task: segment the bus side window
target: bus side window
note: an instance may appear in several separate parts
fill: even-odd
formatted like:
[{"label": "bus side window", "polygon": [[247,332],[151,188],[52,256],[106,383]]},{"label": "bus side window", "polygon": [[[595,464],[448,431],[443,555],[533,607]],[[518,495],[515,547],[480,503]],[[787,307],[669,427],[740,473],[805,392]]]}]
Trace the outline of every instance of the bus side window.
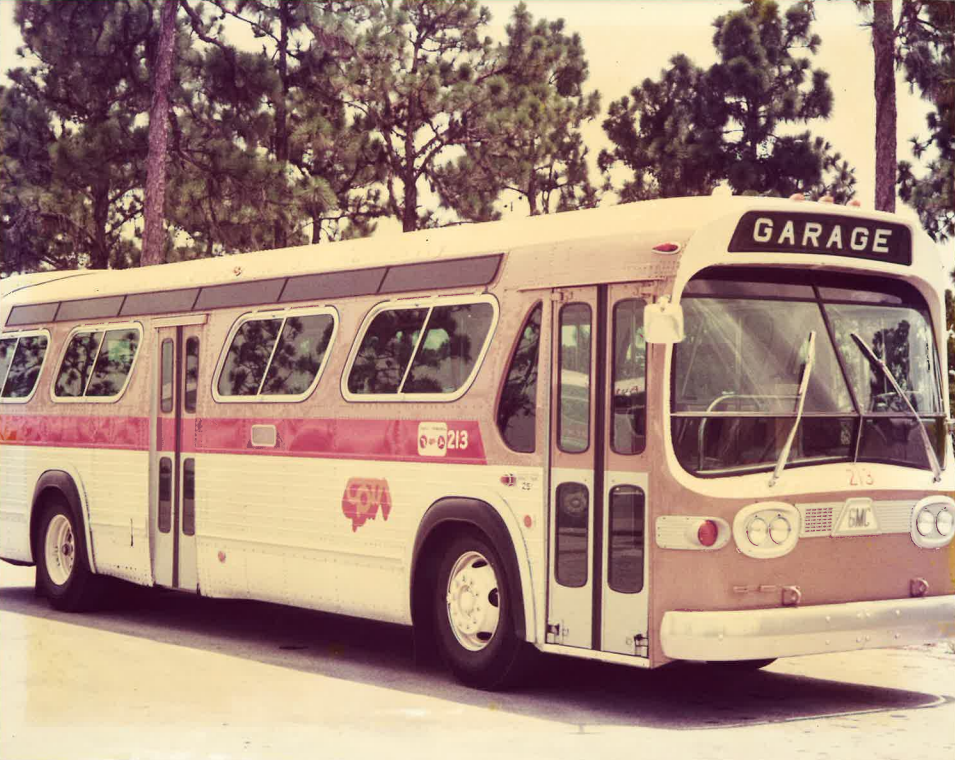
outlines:
[{"label": "bus side window", "polygon": [[517,347],[512,356],[498,407],[497,422],[501,435],[508,446],[515,451],[529,453],[535,450],[536,404],[539,352],[542,312],[542,304],[536,304],[526,321]]},{"label": "bus side window", "polygon": [[629,455],[641,453],[646,447],[646,343],[643,332],[643,322],[645,303],[642,299],[627,299],[619,302],[614,306],[613,329],[612,404],[613,415],[611,444],[614,452]]},{"label": "bus side window", "polygon": [[558,422],[558,446],[563,452],[580,453],[588,450],[590,427],[591,346],[591,307],[585,303],[571,303],[560,310],[559,349]]},{"label": "bus side window", "polygon": [[[32,394],[36,384],[45,357],[48,341],[45,336],[36,335],[28,337],[22,337],[17,341],[4,341],[4,343],[13,343],[17,346],[7,371],[3,373],[2,366],[3,358],[0,358],[0,379],[3,383],[2,388],[2,398],[24,399]],[[6,379],[2,380],[5,373]],[[4,349],[0,349],[1,355]]]},{"label": "bus side window", "polygon": [[197,397],[199,362],[199,339],[196,337],[189,337],[186,342],[184,405],[187,413],[196,413]]}]

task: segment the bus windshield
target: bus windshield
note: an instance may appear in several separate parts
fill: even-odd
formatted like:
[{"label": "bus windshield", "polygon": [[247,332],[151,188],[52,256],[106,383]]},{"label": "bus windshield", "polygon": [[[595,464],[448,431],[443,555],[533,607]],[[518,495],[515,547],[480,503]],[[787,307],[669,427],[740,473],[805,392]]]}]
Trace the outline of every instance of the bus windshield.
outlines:
[{"label": "bus windshield", "polygon": [[930,314],[919,292],[903,283],[870,278],[721,268],[706,271],[689,283],[683,298],[686,338],[673,349],[672,436],[680,465],[694,474],[711,476],[774,468],[796,417],[800,384],[809,354],[811,332],[816,334],[813,366],[805,393],[803,412],[787,462],[789,466],[845,461],[883,462],[929,469],[929,456],[909,405],[893,388],[891,382],[851,336],[855,332],[884,361],[918,415],[942,458],[944,440],[939,377]]}]

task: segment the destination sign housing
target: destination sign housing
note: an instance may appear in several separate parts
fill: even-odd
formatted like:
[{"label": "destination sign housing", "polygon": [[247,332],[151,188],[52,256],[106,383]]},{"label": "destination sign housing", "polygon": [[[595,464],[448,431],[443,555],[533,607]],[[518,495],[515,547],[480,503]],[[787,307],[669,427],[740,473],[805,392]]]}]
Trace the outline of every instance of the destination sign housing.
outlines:
[{"label": "destination sign housing", "polygon": [[751,211],[744,214],[737,226],[729,246],[729,252],[764,252],[825,254],[881,261],[903,265],[912,265],[912,242],[910,229],[903,224],[862,219],[849,216],[799,212]]}]

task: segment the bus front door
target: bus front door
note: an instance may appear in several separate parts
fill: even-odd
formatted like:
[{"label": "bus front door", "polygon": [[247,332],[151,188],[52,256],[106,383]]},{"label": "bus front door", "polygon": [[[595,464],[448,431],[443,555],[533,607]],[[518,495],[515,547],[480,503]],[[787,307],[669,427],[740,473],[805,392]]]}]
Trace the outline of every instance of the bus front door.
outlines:
[{"label": "bus front door", "polygon": [[196,460],[194,453],[198,384],[199,336],[196,324],[177,324],[157,328],[156,385],[154,407],[155,450],[150,505],[151,551],[154,577],[156,584],[194,592],[198,591],[195,531]]},{"label": "bus front door", "polygon": [[547,642],[627,655],[647,656],[647,579],[646,524],[649,462],[646,457],[646,345],[643,338],[643,298],[638,283],[556,290],[552,300],[551,453]]}]

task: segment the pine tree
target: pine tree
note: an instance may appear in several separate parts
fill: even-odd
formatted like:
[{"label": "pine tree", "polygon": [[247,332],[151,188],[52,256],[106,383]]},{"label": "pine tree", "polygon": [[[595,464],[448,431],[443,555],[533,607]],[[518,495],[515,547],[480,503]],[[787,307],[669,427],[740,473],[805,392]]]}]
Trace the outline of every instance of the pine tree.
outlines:
[{"label": "pine tree", "polygon": [[814,54],[821,39],[811,31],[811,14],[807,2],[796,3],[783,14],[774,0],[743,0],[743,8],[716,18],[713,42],[719,61],[705,72],[684,56],[675,56],[658,81],[647,80],[631,91],[631,95],[611,105],[604,127],[615,148],[602,152],[598,163],[611,181],[619,165],[632,171],[633,178],[624,182],[620,192],[623,200],[707,192],[720,181],[727,181],[734,192],[785,195],[802,192],[815,195],[834,194],[845,201],[854,195],[852,169],[826,141],[812,136],[809,131],[793,134],[790,126],[829,117],[833,98],[826,72],[814,68],[803,50]]},{"label": "pine tree", "polygon": [[419,195],[423,181],[436,186],[436,169],[441,155],[450,147],[467,145],[476,138],[469,124],[478,121],[487,104],[487,90],[483,85],[492,72],[491,40],[480,36],[491,15],[473,0],[385,0],[368,4],[374,12],[356,40],[353,53],[345,68],[346,87],[350,97],[349,104],[362,112],[364,122],[380,136],[386,171],[384,178],[387,208],[407,232],[433,224],[433,211],[422,210]]},{"label": "pine tree", "polygon": [[[16,5],[15,15],[26,49],[38,60],[35,65],[10,71],[11,96],[22,112],[14,121],[37,109],[48,113],[49,175],[46,185],[34,185],[35,173],[26,170],[14,174],[14,193],[25,200],[34,221],[58,230],[53,240],[68,238],[82,258],[80,262],[93,268],[122,267],[132,264],[139,253],[126,225],[142,213],[142,168],[146,150],[145,130],[135,121],[148,107],[148,78],[146,49],[156,33],[150,8],[143,3],[106,1],[93,3],[23,2]],[[37,257],[60,259],[54,249]]]},{"label": "pine tree", "polygon": [[596,117],[599,112],[599,93],[583,91],[589,70],[579,34],[566,35],[563,20],[535,22],[523,2],[516,7],[506,28],[507,40],[495,49],[494,74],[485,81],[490,99],[479,123],[471,126],[478,138],[470,141],[462,158],[440,168],[436,176],[443,203],[470,220],[484,220],[498,216],[492,205],[503,191],[515,192],[526,202],[530,215],[597,205],[597,195],[589,180],[585,146],[579,130],[583,123]]}]

